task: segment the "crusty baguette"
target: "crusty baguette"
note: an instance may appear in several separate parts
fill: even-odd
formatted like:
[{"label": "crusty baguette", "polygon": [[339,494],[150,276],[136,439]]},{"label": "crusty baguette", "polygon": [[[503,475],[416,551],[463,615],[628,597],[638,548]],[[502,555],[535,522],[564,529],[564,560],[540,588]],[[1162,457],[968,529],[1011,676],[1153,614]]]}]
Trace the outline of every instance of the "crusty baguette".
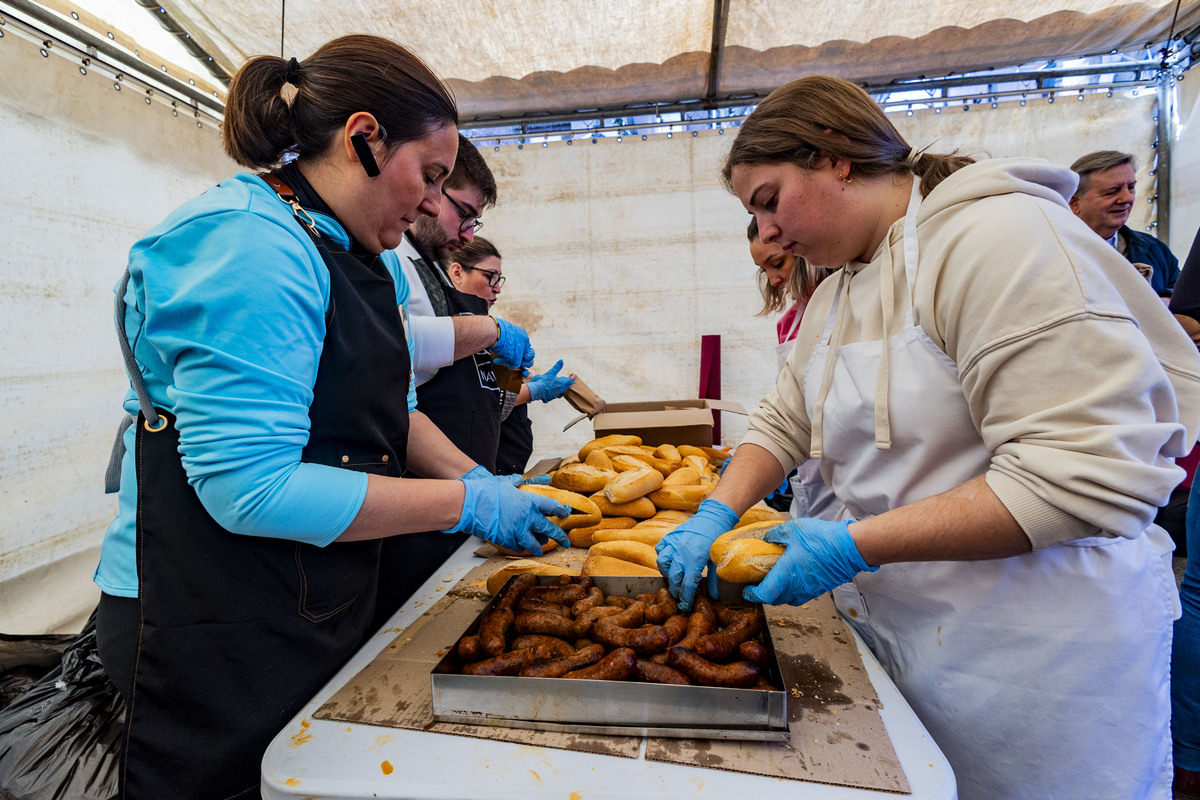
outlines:
[{"label": "crusty baguette", "polygon": [[631,455],[623,454],[615,454],[610,456],[610,461],[613,466],[613,470],[619,473],[637,469],[641,469],[650,466],[648,461]]},{"label": "crusty baguette", "polygon": [[744,513],[739,520],[735,528],[742,527],[756,522],[771,521],[780,522],[791,518],[788,514],[771,509],[764,504],[759,503],[753,506]]},{"label": "crusty baguette", "polygon": [[694,466],[681,466],[665,478],[663,483],[664,487],[668,486],[685,485],[698,485],[700,482],[700,474]]},{"label": "crusty baguette", "polygon": [[577,493],[588,494],[602,490],[609,481],[616,477],[617,472],[605,470],[586,464],[576,463],[560,468],[551,475],[551,485],[557,488]]},{"label": "crusty baguette", "polygon": [[645,496],[661,487],[664,479],[661,473],[651,468],[644,468],[619,473],[616,477],[606,484],[603,491],[610,503],[617,504],[627,503]]},{"label": "crusty baguette", "polygon": [[577,574],[571,569],[543,562],[525,559],[506,562],[487,579],[486,584],[487,591],[494,596],[512,575],[530,573],[537,575],[548,575],[552,576]]},{"label": "crusty baguette", "polygon": [[592,440],[583,446],[579,451],[578,456],[581,461],[586,460],[587,455],[593,450],[613,446],[636,446],[641,444],[640,437],[629,435],[613,434]]},{"label": "crusty baguette", "polygon": [[784,552],[784,547],[755,538],[743,538],[730,543],[721,561],[714,561],[718,578],[727,582],[741,584],[759,583],[775,565]]},{"label": "crusty baguette", "polygon": [[664,523],[678,524],[686,521],[692,517],[694,513],[679,510],[667,509],[658,511],[651,519],[639,524]]},{"label": "crusty baguette", "polygon": [[631,502],[615,504],[610,502],[602,490],[589,496],[599,509],[604,517],[619,517],[626,516],[641,520],[648,519],[654,516],[658,509],[648,498],[642,497]]},{"label": "crusty baguette", "polygon": [[657,490],[647,495],[657,508],[695,513],[701,503],[713,489],[712,485],[682,486],[677,485],[668,487],[664,486]]},{"label": "crusty baguette", "polygon": [[657,569],[657,555],[654,546],[640,542],[624,540],[611,541],[594,543],[589,550],[589,555],[599,555],[612,557],[638,564],[645,567]]},{"label": "crusty baguette", "polygon": [[761,540],[765,533],[779,525],[779,521],[770,520],[737,527],[718,537],[710,547],[709,559],[718,564],[725,559],[726,553],[732,543],[745,539],[752,539]]},{"label": "crusty baguette", "polygon": [[612,462],[607,453],[601,448],[597,448],[588,453],[584,461],[587,465],[608,471],[615,472]]},{"label": "crusty baguette", "polygon": [[675,525],[654,525],[652,526],[637,526],[625,529],[613,529],[596,531],[592,536],[591,545],[617,541],[627,541],[641,543],[653,547],[669,532],[674,529]]},{"label": "crusty baguette", "polygon": [[656,456],[665,460],[673,464],[677,465],[681,462],[682,457],[677,448],[673,445],[667,444],[663,444],[656,448],[654,452]]},{"label": "crusty baguette", "polygon": [[588,556],[585,560],[580,574],[592,576],[610,576],[625,577],[629,576],[642,577],[660,576],[658,569],[645,567],[638,564],[604,555],[597,554]]},{"label": "crusty baguette", "polygon": [[548,518],[564,530],[597,524],[602,516],[600,510],[592,500],[580,494],[544,485],[525,484],[517,488],[523,491],[548,497],[558,502],[569,506],[576,512],[565,518],[557,517]]},{"label": "crusty baguette", "polygon": [[593,536],[602,531],[633,528],[637,521],[633,517],[609,517],[603,518],[595,525],[570,529],[568,534],[572,547],[590,547],[593,542]]}]

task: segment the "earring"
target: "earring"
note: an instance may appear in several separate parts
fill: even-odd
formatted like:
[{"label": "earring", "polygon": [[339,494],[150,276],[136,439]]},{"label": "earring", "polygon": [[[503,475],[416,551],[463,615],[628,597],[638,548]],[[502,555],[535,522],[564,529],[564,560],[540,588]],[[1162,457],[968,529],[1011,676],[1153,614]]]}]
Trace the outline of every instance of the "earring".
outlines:
[{"label": "earring", "polygon": [[843,172],[839,172],[839,177],[841,181],[848,184],[852,182],[853,178],[851,177],[847,177]]}]

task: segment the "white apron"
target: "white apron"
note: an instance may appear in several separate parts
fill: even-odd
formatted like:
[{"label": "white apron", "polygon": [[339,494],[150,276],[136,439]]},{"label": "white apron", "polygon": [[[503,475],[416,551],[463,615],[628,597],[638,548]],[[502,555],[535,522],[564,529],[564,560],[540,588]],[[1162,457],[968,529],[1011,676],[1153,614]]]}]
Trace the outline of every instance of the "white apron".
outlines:
[{"label": "white apron", "polygon": [[[809,459],[800,465],[789,479],[792,497],[789,513],[792,518],[812,518],[836,521],[844,518],[842,514],[845,508],[825,483],[820,472],[819,459]],[[782,372],[790,355],[796,344],[795,338],[803,316],[802,310],[796,316],[784,342],[777,344],[775,349],[778,365],[778,372]]]},{"label": "white apron", "polygon": [[[1167,535],[1153,524],[1135,540],[1096,537],[1010,558],[985,561],[889,564],[833,591],[836,604],[876,655],[952,764],[962,800],[1036,800],[1169,798],[1172,779],[1169,686],[1172,621],[1179,614]],[[905,223],[903,272],[909,300],[903,330],[891,336],[885,430],[890,426],[891,449],[877,449],[876,388],[882,342],[847,343],[839,348],[823,414],[821,472],[854,519],[864,519],[947,490],[985,472],[991,457],[971,419],[954,364],[913,321],[911,302],[918,261],[915,218],[921,197],[915,184]],[[825,331],[808,364],[804,388],[806,407],[813,418],[843,285]]]}]

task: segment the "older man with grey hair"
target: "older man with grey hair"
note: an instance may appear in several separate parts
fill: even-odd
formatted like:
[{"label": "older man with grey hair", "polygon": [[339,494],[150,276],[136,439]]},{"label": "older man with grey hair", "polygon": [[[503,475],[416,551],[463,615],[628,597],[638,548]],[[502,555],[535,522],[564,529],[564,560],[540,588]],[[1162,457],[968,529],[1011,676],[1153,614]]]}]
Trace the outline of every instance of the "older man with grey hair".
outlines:
[{"label": "older man with grey hair", "polygon": [[1136,196],[1136,163],[1133,155],[1116,151],[1097,151],[1081,157],[1070,168],[1079,175],[1079,185],[1069,203],[1072,211],[1098,235],[1107,241],[1141,271],[1158,295],[1166,297],[1171,295],[1179,274],[1178,261],[1166,245],[1153,236],[1133,230],[1126,225]]}]

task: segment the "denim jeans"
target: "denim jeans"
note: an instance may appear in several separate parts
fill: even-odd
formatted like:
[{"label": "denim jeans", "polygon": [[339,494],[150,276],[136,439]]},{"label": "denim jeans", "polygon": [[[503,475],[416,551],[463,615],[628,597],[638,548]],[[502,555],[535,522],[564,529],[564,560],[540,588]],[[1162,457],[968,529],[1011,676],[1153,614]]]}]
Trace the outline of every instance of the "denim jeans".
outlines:
[{"label": "denim jeans", "polygon": [[1177,767],[1193,771],[1200,771],[1200,479],[1192,485],[1186,519],[1187,553],[1187,565],[1181,588],[1182,617],[1175,622],[1172,658],[1172,730],[1174,742],[1174,762]]}]

